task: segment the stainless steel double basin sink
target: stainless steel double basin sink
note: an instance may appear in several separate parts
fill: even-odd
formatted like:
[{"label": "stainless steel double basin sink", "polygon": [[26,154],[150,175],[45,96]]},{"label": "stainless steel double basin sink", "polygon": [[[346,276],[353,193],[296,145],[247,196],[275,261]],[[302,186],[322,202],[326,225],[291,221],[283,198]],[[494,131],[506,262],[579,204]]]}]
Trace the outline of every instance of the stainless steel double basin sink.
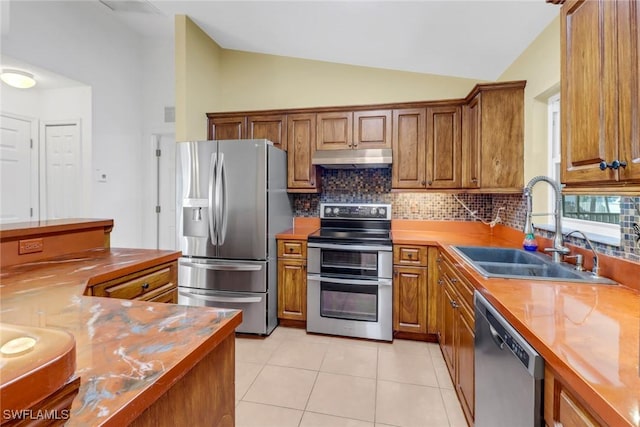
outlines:
[{"label": "stainless steel double basin sink", "polygon": [[618,284],[611,280],[603,277],[595,276],[590,272],[575,270],[573,265],[566,263],[554,263],[549,256],[536,252],[532,252],[511,248],[472,246],[452,246],[453,250],[464,259],[479,273],[487,278],[507,278],[539,280],[567,281],[594,284]]}]

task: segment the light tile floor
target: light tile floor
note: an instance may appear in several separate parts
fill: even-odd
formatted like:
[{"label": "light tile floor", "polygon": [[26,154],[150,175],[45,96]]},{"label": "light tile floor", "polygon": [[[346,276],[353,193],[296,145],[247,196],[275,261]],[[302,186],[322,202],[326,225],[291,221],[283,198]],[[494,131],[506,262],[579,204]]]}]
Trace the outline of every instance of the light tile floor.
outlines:
[{"label": "light tile floor", "polygon": [[419,427],[463,427],[467,426],[439,348],[437,344],[394,339],[392,344],[308,334],[301,329],[279,327],[266,339],[236,338],[236,427],[373,427],[396,426]]}]

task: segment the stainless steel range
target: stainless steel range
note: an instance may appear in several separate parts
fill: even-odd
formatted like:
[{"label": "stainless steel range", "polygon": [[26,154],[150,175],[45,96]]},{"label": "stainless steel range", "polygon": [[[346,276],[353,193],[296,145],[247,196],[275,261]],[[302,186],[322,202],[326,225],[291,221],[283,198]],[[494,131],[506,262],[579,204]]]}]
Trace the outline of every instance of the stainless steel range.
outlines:
[{"label": "stainless steel range", "polygon": [[392,271],[393,265],[391,233],[391,204],[321,204],[321,228],[308,237],[307,316],[307,331],[319,333],[392,341]]}]

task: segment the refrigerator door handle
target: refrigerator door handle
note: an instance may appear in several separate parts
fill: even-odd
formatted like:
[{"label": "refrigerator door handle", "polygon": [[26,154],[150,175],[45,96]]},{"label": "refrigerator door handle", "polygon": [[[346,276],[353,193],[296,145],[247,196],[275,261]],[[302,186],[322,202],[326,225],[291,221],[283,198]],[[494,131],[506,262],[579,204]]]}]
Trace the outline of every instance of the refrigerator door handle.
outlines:
[{"label": "refrigerator door handle", "polygon": [[219,177],[217,183],[220,189],[220,199],[221,197],[219,208],[219,234],[218,239],[219,245],[223,245],[226,237],[227,229],[228,210],[227,197],[227,188],[226,169],[224,159],[224,154],[220,154],[220,158]]},{"label": "refrigerator door handle", "polygon": [[180,291],[179,295],[189,298],[198,299],[206,301],[217,302],[240,303],[257,303],[262,301],[262,297],[229,297],[209,296],[205,295],[195,294],[188,292]]},{"label": "refrigerator door handle", "polygon": [[210,270],[225,271],[259,271],[264,267],[260,264],[228,264],[198,263],[181,261],[180,264],[181,266],[192,267]]},{"label": "refrigerator door handle", "polygon": [[217,245],[217,234],[216,230],[217,222],[214,213],[217,209],[217,203],[216,199],[217,195],[217,184],[216,180],[217,166],[217,153],[213,153],[211,157],[209,174],[208,193],[208,207],[209,229],[210,238],[213,245]]}]

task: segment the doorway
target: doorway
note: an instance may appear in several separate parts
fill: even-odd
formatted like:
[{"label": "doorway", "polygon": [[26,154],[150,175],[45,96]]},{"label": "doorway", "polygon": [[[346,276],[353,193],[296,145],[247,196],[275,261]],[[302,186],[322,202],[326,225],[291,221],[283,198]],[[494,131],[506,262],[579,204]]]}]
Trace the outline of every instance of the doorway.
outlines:
[{"label": "doorway", "polygon": [[165,133],[161,134],[154,134],[155,144],[156,166],[156,249],[176,250],[176,214],[175,157],[176,147],[175,134],[171,133]]},{"label": "doorway", "polygon": [[2,189],[0,199],[0,223],[31,221],[38,218],[38,165],[37,146],[34,146],[34,140],[32,128],[34,124],[33,120],[5,113],[1,113],[0,118],[0,183]]}]

